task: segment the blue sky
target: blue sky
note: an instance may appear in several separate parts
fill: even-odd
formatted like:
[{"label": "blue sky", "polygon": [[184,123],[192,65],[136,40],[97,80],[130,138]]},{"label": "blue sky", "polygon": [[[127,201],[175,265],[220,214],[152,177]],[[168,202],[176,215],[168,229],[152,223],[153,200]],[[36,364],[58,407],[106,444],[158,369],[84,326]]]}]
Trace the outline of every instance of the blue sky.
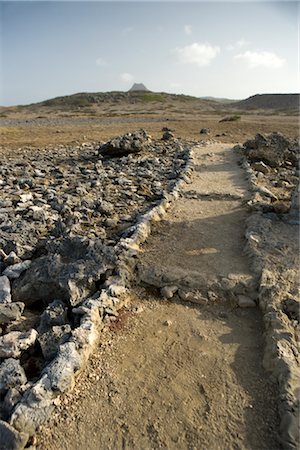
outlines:
[{"label": "blue sky", "polygon": [[197,96],[210,96],[234,98],[245,98],[256,93],[286,93],[299,91],[298,76],[298,32],[299,6],[297,2],[280,1],[250,2],[73,2],[60,2],[0,1],[1,27],[0,41],[1,45],[1,105],[25,104],[63,95],[79,92],[94,92],[118,90],[128,90],[134,82],[143,82],[150,90],[189,94]]}]

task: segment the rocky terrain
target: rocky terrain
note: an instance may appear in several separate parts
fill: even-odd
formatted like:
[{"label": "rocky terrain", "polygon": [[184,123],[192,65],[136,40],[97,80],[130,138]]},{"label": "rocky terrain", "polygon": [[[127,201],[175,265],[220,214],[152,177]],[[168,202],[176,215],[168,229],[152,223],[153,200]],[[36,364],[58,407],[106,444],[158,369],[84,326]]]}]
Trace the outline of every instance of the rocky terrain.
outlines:
[{"label": "rocky terrain", "polygon": [[[105,323],[113,322],[118,315],[118,310],[127,300],[127,292],[135,269],[138,246],[150,233],[149,222],[159,220],[171,199],[178,197],[179,184],[188,181],[191,168],[191,149],[197,142],[176,140],[170,128],[163,128],[163,138],[155,141],[143,130],[114,138],[105,143],[59,146],[48,151],[23,149],[3,155],[0,171],[0,251],[0,357],[1,443],[10,441],[10,448],[23,448],[32,434],[47,418],[57,402],[58,396],[74,386],[74,374],[83,367],[98,337],[98,331]],[[258,135],[235,149],[251,183],[253,195],[247,204],[252,211],[247,230],[248,251],[253,261],[253,268],[258,277],[259,303],[264,315],[266,331],[265,367],[272,372],[279,385],[282,440],[293,449],[296,441],[297,402],[296,397],[298,364],[297,334],[299,330],[299,299],[296,295],[298,254],[297,225],[299,221],[298,197],[299,144],[278,133],[270,135]]]},{"label": "rocky terrain", "polygon": [[[1,265],[0,288],[0,322],[1,326],[0,353],[1,419],[8,420],[17,404],[28,398],[28,392],[35,382],[48,371],[47,367],[59,351],[60,346],[72,339],[72,335],[79,324],[82,312],[75,308],[88,298],[97,296],[117,275],[118,243],[122,240],[130,238],[136,230],[135,225],[144,214],[159,203],[173,188],[188,159],[188,144],[168,140],[173,136],[168,130],[164,131],[163,140],[155,142],[143,130],[111,140],[103,145],[86,145],[82,147],[57,148],[50,154],[37,152],[3,158],[1,168]],[[102,318],[116,315],[114,306],[102,307]]]},{"label": "rocky terrain", "polygon": [[[297,340],[299,330],[297,294],[298,254],[298,214],[295,207],[299,150],[297,142],[275,133],[271,135],[259,135],[234,150],[225,144],[199,145],[193,148],[194,173],[161,223],[153,226],[152,234],[138,254],[138,289],[131,291],[131,302],[110,329],[110,339],[102,344],[77,387],[59,406],[58,410],[47,426],[42,427],[37,437],[38,448],[55,449],[60,444],[64,449],[81,448],[88,440],[91,449],[127,447],[132,448],[205,448],[225,448],[298,449],[297,408],[297,394],[299,366]],[[274,182],[284,177],[291,189],[284,190]],[[86,415],[94,403],[98,405],[87,420]],[[265,169],[266,174],[263,178],[258,169]],[[281,201],[286,208],[278,208]]]},{"label": "rocky terrain", "polygon": [[81,115],[94,117],[103,116],[112,116],[147,115],[156,117],[163,112],[168,116],[181,113],[193,116],[200,113],[211,114],[223,114],[237,110],[245,114],[256,112],[267,114],[299,115],[299,94],[258,94],[242,100],[232,100],[209,97],[197,97],[181,94],[174,94],[163,92],[151,92],[142,83],[138,83],[126,92],[121,91],[103,92],[83,92],[49,99],[28,105],[19,105],[8,107],[0,107],[0,118],[9,118],[18,115],[26,115],[35,114],[39,117],[55,113],[65,116],[70,114],[74,116]]},{"label": "rocky terrain", "polygon": [[266,344],[264,360],[264,366],[278,382],[279,392],[279,411],[281,418],[280,430],[284,448],[297,449],[300,441],[299,432],[299,394],[300,379],[299,375],[300,333],[299,312],[300,308],[299,285],[299,142],[288,140],[277,132],[267,136],[258,135],[253,139],[244,143],[243,147],[236,148],[244,158],[242,163],[248,174],[253,192],[249,205],[253,213],[248,220],[246,236],[248,242],[247,249],[252,259],[252,268],[259,278],[259,305],[264,315]]}]

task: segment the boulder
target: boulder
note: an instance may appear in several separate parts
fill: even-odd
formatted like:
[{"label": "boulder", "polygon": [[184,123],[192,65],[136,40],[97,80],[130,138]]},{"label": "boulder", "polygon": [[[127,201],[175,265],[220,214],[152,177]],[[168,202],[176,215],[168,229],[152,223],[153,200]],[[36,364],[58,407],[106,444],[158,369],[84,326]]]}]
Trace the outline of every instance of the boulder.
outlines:
[{"label": "boulder", "polygon": [[260,172],[266,175],[267,174],[271,171],[270,170],[268,166],[262,161],[257,161],[259,162],[254,162],[252,165],[252,169],[253,169],[258,172]]},{"label": "boulder", "polygon": [[286,161],[290,161],[293,165],[298,166],[299,154],[299,145],[296,141],[290,140],[282,135],[283,134],[275,132],[268,135],[257,134],[254,139],[249,140],[244,143],[244,149],[246,150],[248,159],[253,162],[262,162],[273,168],[280,166]]},{"label": "boulder", "polygon": [[160,292],[162,296],[163,297],[167,299],[171,299],[178,290],[178,286],[172,285],[174,286],[165,286],[161,288]]},{"label": "boulder", "polygon": [[15,302],[11,303],[7,303],[1,304],[0,302],[0,325],[5,324],[7,324],[20,318],[23,312],[25,306],[24,303],[20,302]]},{"label": "boulder", "polygon": [[3,413],[5,419],[8,419],[17,403],[22,399],[22,396],[17,388],[9,388],[4,398],[2,406],[2,415]]},{"label": "boulder", "polygon": [[162,140],[166,141],[167,140],[173,139],[174,138],[174,134],[170,131],[166,131],[163,133]]},{"label": "boulder", "polygon": [[46,421],[54,408],[54,400],[56,395],[51,388],[51,384],[49,378],[44,374],[32,388],[27,390],[23,396],[22,400],[16,405],[10,419],[10,423],[18,430],[21,431],[26,430],[27,434],[33,435],[38,427]]},{"label": "boulder", "polygon": [[28,260],[23,261],[23,262],[11,265],[4,270],[3,275],[8,277],[10,279],[17,279],[24,271],[28,269],[32,261]]},{"label": "boulder", "polygon": [[111,248],[103,244],[101,239],[91,240],[78,237],[74,237],[53,243],[56,248],[51,248],[50,255],[40,257],[33,261],[30,267],[19,279],[15,280],[13,287],[13,301],[23,301],[27,305],[40,301],[51,303],[56,297],[74,306],[81,302],[90,295],[91,291],[95,291],[96,287],[96,283],[107,270],[114,267],[114,254]]},{"label": "boulder", "polygon": [[71,335],[71,329],[70,325],[63,325],[59,326],[54,326],[44,333],[38,336],[38,341],[40,345],[43,355],[46,360],[50,360],[54,358],[58,352],[59,346],[67,341]]},{"label": "boulder", "polygon": [[15,428],[4,421],[0,420],[0,449],[7,450],[19,450],[24,448],[28,440],[29,436],[27,433],[22,432],[18,432]]},{"label": "boulder", "polygon": [[20,258],[17,255],[14,251],[11,251],[4,259],[4,261],[7,266],[16,264],[21,262]]},{"label": "boulder", "polygon": [[282,307],[283,311],[291,320],[296,320],[299,324],[300,322],[300,303],[296,299],[290,298],[286,298],[282,303]]},{"label": "boulder", "polygon": [[114,208],[115,209],[113,204],[104,200],[102,200],[98,203],[97,208],[97,210],[102,214],[106,215],[110,215],[114,212]]},{"label": "boulder", "polygon": [[99,146],[98,148],[100,155],[110,157],[119,157],[133,153],[138,153],[145,149],[150,142],[150,138],[145,131],[142,129],[134,133],[128,133],[122,136],[113,139],[104,144]]},{"label": "boulder", "polygon": [[47,376],[50,381],[52,391],[57,391],[62,393],[69,389],[72,389],[74,385],[74,376],[76,372],[80,369],[82,362],[81,357],[76,349],[76,346],[74,342],[69,342],[60,346],[60,350],[58,356],[46,367],[44,372]]},{"label": "boulder", "polygon": [[67,308],[65,304],[60,300],[55,300],[49,304],[42,314],[40,324],[38,328],[38,333],[43,333],[50,329],[53,326],[60,326],[65,324],[67,320]]},{"label": "boulder", "polygon": [[8,277],[3,275],[4,276],[0,276],[0,304],[3,304],[11,302],[11,289],[10,282]]},{"label": "boulder", "polygon": [[32,329],[26,332],[13,331],[6,334],[0,337],[0,358],[17,358],[21,355],[22,351],[26,350],[34,344],[36,340],[38,334],[36,330]]},{"label": "boulder", "polygon": [[11,358],[7,358],[0,366],[0,394],[7,392],[9,388],[13,388],[21,386],[27,383],[27,378],[24,370],[20,364],[19,360]]}]

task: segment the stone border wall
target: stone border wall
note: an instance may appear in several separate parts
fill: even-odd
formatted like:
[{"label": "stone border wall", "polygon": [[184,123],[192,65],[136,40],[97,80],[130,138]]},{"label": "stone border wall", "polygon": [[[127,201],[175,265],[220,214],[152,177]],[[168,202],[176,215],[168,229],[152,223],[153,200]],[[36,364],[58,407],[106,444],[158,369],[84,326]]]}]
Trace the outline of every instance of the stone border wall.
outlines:
[{"label": "stone border wall", "polygon": [[[278,407],[280,418],[280,437],[284,450],[295,450],[300,448],[299,433],[299,400],[294,393],[300,388],[299,365],[299,351],[288,338],[289,334],[283,319],[283,313],[278,307],[278,300],[283,293],[283,286],[280,286],[280,280],[266,268],[264,260],[257,248],[256,236],[267,237],[272,225],[271,220],[256,212],[248,220],[246,234],[246,251],[251,258],[253,271],[259,276],[258,293],[259,306],[262,312],[265,328],[265,345],[263,365],[267,371],[271,372],[278,385]],[[260,191],[255,174],[245,156],[240,153],[240,148],[236,148],[242,159],[242,166],[246,173],[254,197],[256,193]]]},{"label": "stone border wall", "polygon": [[16,405],[8,423],[0,420],[0,448],[22,450],[26,445],[30,436],[34,435],[38,427],[47,420],[59,401],[59,396],[74,387],[76,374],[85,367],[89,358],[100,338],[100,333],[106,323],[118,316],[118,311],[129,302],[129,292],[128,288],[133,277],[136,266],[136,255],[140,246],[149,236],[151,232],[151,224],[162,219],[174,200],[178,199],[181,188],[190,179],[193,169],[193,147],[188,150],[187,162],[171,192],[165,192],[160,203],[142,216],[136,225],[132,237],[128,238],[122,238],[116,246],[117,262],[117,274],[114,279],[107,282],[105,289],[86,300],[80,306],[73,308],[72,313],[81,315],[80,326],[73,330],[69,341],[61,345],[58,354],[44,370],[40,379],[25,393],[21,402]]}]

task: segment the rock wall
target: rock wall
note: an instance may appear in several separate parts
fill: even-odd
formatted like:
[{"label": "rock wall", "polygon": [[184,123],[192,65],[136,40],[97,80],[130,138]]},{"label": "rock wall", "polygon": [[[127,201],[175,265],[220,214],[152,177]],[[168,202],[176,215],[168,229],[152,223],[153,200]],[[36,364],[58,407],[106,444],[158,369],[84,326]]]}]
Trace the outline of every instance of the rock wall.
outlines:
[{"label": "rock wall", "polygon": [[277,381],[279,389],[279,412],[281,419],[280,433],[284,450],[294,450],[299,448],[299,410],[300,366],[299,341],[300,327],[299,312],[300,302],[298,289],[299,283],[299,206],[295,199],[298,197],[299,181],[298,171],[299,167],[299,144],[289,141],[277,133],[267,136],[257,135],[255,139],[235,149],[241,154],[241,162],[247,174],[253,194],[252,200],[248,202],[253,214],[249,217],[246,235],[247,241],[247,251],[252,259],[252,267],[259,277],[259,304],[264,316],[266,344],[265,348],[264,365]]}]

